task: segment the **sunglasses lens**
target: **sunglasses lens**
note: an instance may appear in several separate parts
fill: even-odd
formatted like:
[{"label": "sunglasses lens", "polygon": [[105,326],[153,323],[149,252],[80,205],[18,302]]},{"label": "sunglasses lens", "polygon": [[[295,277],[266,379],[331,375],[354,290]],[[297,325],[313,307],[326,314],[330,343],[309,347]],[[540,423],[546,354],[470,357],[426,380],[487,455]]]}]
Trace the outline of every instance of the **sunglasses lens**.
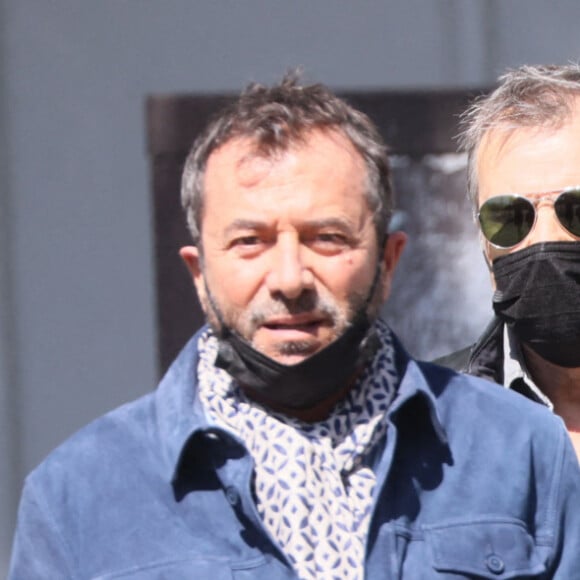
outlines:
[{"label": "sunglasses lens", "polygon": [[525,198],[513,195],[500,195],[489,199],[480,207],[479,218],[482,232],[488,241],[498,248],[510,248],[523,241],[534,225],[535,212],[533,204]]},{"label": "sunglasses lens", "polygon": [[571,233],[576,236],[580,237],[580,189],[575,189],[573,190],[564,191],[557,199],[554,204],[555,211],[558,218],[564,227]]}]

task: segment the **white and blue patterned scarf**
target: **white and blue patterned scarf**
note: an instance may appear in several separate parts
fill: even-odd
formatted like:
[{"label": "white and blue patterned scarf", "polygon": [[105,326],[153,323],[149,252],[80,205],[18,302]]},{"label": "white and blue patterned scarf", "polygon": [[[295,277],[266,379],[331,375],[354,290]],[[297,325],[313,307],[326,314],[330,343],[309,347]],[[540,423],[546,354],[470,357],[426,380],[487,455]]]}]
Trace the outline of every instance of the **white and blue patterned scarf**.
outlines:
[{"label": "white and blue patterned scarf", "polygon": [[214,423],[235,434],[244,441],[255,461],[255,488],[258,510],[267,529],[279,543],[302,579],[362,579],[364,575],[364,555],[376,475],[365,463],[365,457],[386,431],[385,413],[394,397],[397,383],[391,333],[385,322],[377,321],[376,325],[382,346],[346,398],[338,404],[326,421],[306,423],[266,409],[246,397],[237,384],[226,372],[214,366],[218,342],[210,330],[200,336],[199,391],[204,408]]}]

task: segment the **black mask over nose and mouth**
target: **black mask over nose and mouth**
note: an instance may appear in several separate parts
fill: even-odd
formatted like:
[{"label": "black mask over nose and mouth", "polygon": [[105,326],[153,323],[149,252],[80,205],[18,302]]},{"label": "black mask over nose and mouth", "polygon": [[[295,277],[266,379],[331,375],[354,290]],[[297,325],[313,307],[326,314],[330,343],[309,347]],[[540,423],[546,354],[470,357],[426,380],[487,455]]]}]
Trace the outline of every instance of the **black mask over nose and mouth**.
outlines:
[{"label": "black mask over nose and mouth", "polygon": [[580,367],[580,242],[544,242],[499,258],[493,261],[493,271],[497,288],[493,297],[494,310],[513,332],[520,342],[524,343],[546,360],[556,365],[569,368]]},{"label": "black mask over nose and mouth", "polygon": [[[344,333],[326,347],[293,366],[282,364],[258,351],[245,339],[224,323],[223,317],[206,284],[206,293],[210,304],[221,326],[218,352],[215,363],[216,367],[223,369],[245,387],[256,392],[265,400],[292,409],[303,409],[312,407],[331,396],[346,386],[356,372],[378,350],[379,340],[376,331],[368,315],[369,306],[375,294],[380,276],[380,266],[378,266],[369,292]],[[294,314],[299,309],[304,312],[309,303],[316,302],[316,297],[306,295],[294,302]]]}]

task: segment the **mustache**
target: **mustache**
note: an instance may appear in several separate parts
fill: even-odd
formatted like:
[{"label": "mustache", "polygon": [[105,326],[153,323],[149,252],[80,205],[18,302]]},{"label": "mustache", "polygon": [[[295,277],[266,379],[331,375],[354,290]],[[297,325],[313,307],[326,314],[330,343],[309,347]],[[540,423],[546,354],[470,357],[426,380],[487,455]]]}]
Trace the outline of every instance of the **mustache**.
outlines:
[{"label": "mustache", "polygon": [[306,291],[296,298],[290,299],[282,295],[273,298],[266,303],[254,305],[251,312],[250,321],[253,325],[260,325],[270,318],[274,316],[296,315],[310,313],[315,313],[324,317],[328,317],[333,318],[339,315],[339,311],[333,302],[311,291]]}]

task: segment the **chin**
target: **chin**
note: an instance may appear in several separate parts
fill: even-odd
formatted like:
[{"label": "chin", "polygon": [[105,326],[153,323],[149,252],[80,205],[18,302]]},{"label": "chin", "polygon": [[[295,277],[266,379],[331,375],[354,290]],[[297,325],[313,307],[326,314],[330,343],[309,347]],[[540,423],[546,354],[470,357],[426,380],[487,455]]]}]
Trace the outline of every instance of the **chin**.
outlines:
[{"label": "chin", "polygon": [[327,344],[322,344],[318,341],[301,341],[299,342],[285,342],[277,344],[264,346],[258,345],[253,346],[258,350],[278,363],[286,365],[294,365],[302,362],[324,348]]}]

